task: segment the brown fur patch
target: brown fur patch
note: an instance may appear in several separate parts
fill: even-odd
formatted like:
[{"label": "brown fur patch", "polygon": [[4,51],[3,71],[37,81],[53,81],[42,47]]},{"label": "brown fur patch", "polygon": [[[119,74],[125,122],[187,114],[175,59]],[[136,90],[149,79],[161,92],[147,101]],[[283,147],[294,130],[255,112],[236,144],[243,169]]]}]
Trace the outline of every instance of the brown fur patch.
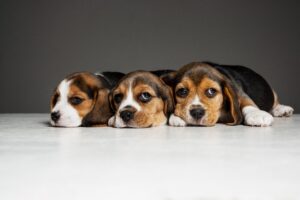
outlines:
[{"label": "brown fur patch", "polygon": [[104,88],[105,89],[99,89],[95,94],[94,100],[94,104],[91,111],[83,118],[83,124],[87,126],[91,125],[95,126],[96,125],[97,126],[105,124],[106,125],[108,120],[113,114],[113,113],[110,107],[109,102],[108,96],[110,91],[108,89]]},{"label": "brown fur patch", "polygon": [[[133,90],[133,94],[135,98],[135,99],[140,105],[142,109],[142,112],[138,112],[135,116],[134,120],[137,126],[140,127],[146,127],[159,125],[161,122],[166,120],[166,116],[164,116],[164,103],[162,99],[158,97],[156,93],[150,86],[146,85],[137,85]],[[148,92],[152,97],[151,101],[146,103],[143,103],[138,100],[138,95],[139,95],[144,92]]]},{"label": "brown fur patch", "polygon": [[[205,77],[197,84],[192,80],[188,77],[185,77],[177,86],[175,90],[176,91],[181,88],[186,88],[190,91],[187,97],[183,98],[176,96],[177,103],[175,109],[175,114],[183,119],[187,122],[189,122],[192,124],[197,124],[197,122],[193,122],[193,119],[189,116],[189,112],[191,108],[193,100],[195,99],[197,95],[202,105],[201,106],[205,109],[205,113],[206,113],[202,122],[202,125],[210,126],[216,123],[220,115],[220,109],[222,105],[223,99],[221,88],[219,83],[207,77]],[[210,88],[214,88],[216,91],[216,95],[212,98],[210,98],[205,95],[205,91]]]},{"label": "brown fur patch", "polygon": [[[237,96],[233,90],[233,88],[227,83],[223,90],[224,96],[229,105],[229,109],[228,111],[226,110],[225,120],[223,122],[229,125],[236,125],[241,123],[242,121],[242,115],[240,109],[240,103]],[[245,100],[245,103],[248,103],[248,101],[246,102]]]},{"label": "brown fur patch", "polygon": [[83,118],[86,114],[90,112],[94,103],[93,100],[88,97],[86,93],[82,92],[78,87],[72,84],[71,83],[69,90],[68,98],[74,97],[78,97],[82,99],[84,101],[81,104],[77,105],[72,105],[78,112],[81,117]]},{"label": "brown fur patch", "polygon": [[[116,88],[114,88],[110,96],[110,100],[112,105],[116,111],[116,115],[118,115],[120,111],[119,108],[122,102],[118,104],[114,101],[114,96],[117,94],[122,94],[123,96],[122,101],[127,98],[129,87],[131,86],[131,92],[132,90],[134,100],[138,103],[141,108],[140,111],[135,112],[134,117],[127,125],[131,127],[144,127],[157,126],[162,124],[167,118],[165,111],[168,103],[172,102],[172,97],[169,97],[171,93],[169,88],[156,76],[148,72],[140,71],[132,72],[125,76]],[[140,95],[146,92],[151,95],[151,100],[148,102],[143,102],[138,99]],[[164,96],[168,96],[168,98],[164,98]],[[173,103],[172,106],[173,109]]]},{"label": "brown fur patch", "polygon": [[[227,77],[226,77],[210,65],[206,63],[192,62],[180,68],[176,74],[171,74],[164,77],[164,81],[174,89],[174,94],[176,101],[174,114],[184,120],[187,124],[211,126],[218,122],[232,124],[237,124],[241,123],[242,119],[238,98],[234,88]],[[200,119],[196,120],[191,116],[189,112],[192,107],[192,102],[195,98],[196,94],[198,95],[200,102],[200,108],[202,107],[205,111],[205,115]],[[187,97],[181,97],[176,94],[177,90],[182,87],[188,89],[189,93]],[[205,92],[208,88],[212,88],[216,90],[214,97],[208,97]]]},{"label": "brown fur patch", "polygon": [[[76,111],[77,109],[78,114],[82,119],[82,126],[90,126],[97,125],[106,124],[109,118],[113,115],[110,107],[108,98],[109,90],[106,84],[104,84],[102,80],[97,78],[96,76],[90,73],[86,72],[82,72],[78,73],[74,73],[66,77],[66,81],[71,81],[67,98],[68,98],[68,102]],[[82,102],[77,105],[73,105],[69,100],[74,97],[82,98]],[[52,97],[50,105],[52,111],[54,106],[55,96],[59,93],[56,91]]]},{"label": "brown fur patch", "polygon": [[[208,126],[211,126],[215,124],[218,120],[220,115],[220,111],[222,106],[223,100],[222,89],[220,85],[216,81],[212,80],[209,78],[205,77],[201,82],[198,90],[198,94],[200,97],[201,101],[204,105],[205,111],[206,109],[205,119],[203,123]],[[216,95],[212,98],[207,97],[205,94],[206,90],[210,88],[214,88],[216,91]]]},{"label": "brown fur patch", "polygon": [[239,100],[241,109],[247,106],[252,106],[257,107],[257,106],[253,101],[253,100],[248,97],[240,97]]}]

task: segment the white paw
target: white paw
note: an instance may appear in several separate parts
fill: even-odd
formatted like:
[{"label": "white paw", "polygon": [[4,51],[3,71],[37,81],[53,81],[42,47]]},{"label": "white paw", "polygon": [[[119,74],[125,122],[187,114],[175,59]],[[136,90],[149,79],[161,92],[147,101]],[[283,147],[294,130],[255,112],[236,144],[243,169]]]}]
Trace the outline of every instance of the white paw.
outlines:
[{"label": "white paw", "polygon": [[289,117],[293,114],[294,110],[292,107],[284,105],[278,104],[280,105],[278,105],[274,108],[273,109],[271,112],[274,117]]},{"label": "white paw", "polygon": [[169,125],[174,126],[180,126],[178,127],[182,126],[180,127],[186,126],[186,122],[179,117],[174,115],[175,114],[171,114],[170,118],[169,119]]},{"label": "white paw", "polygon": [[108,121],[108,126],[113,127],[115,123],[115,116],[112,116]]},{"label": "white paw", "polygon": [[257,108],[250,106],[246,106],[248,107],[243,108],[244,122],[246,125],[253,126],[258,126],[262,127],[269,126],[272,124],[274,119],[272,115],[267,112],[260,110]]}]

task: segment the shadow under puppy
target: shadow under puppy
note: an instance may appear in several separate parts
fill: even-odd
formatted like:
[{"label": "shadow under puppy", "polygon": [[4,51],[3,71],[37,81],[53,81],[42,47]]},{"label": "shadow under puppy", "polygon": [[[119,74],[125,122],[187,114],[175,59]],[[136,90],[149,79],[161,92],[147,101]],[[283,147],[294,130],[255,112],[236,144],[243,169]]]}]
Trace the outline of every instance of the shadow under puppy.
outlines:
[{"label": "shadow under puppy", "polygon": [[277,96],[264,78],[252,70],[242,66],[219,65],[214,63],[204,62],[193,62],[182,67],[177,72],[171,73],[163,78],[165,82],[173,88],[175,104],[175,109],[169,120],[169,124],[173,126],[199,125],[202,126],[212,126],[218,123],[224,123],[230,125],[237,125],[243,123],[250,126],[270,126],[273,122],[273,116],[279,117],[284,116],[291,116],[293,112],[293,108],[279,104]]},{"label": "shadow under puppy", "polygon": [[160,77],[172,71],[168,70],[150,71],[138,71],[132,72],[124,76],[117,85],[112,90],[109,97],[112,108],[115,112],[114,116],[110,118],[108,125],[119,128],[126,127],[142,128],[162,125],[166,124],[170,113],[173,112],[174,106],[171,88],[164,83],[160,78]]},{"label": "shadow under puppy", "polygon": [[85,126],[83,127],[93,126],[106,125],[108,120],[113,114],[113,112],[110,107],[108,97],[110,91],[124,75],[123,73],[117,72],[104,72],[100,74],[94,74],[87,72],[77,72],[79,73],[74,73],[68,76],[57,86],[51,99],[51,125],[61,127],[72,127]]}]

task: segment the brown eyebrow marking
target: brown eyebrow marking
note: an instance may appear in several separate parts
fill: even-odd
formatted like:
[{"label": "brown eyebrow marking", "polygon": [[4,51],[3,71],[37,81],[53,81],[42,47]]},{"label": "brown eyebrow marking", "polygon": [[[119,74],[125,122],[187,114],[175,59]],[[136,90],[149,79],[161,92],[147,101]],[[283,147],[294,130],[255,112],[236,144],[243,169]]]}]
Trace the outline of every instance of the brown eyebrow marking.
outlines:
[{"label": "brown eyebrow marking", "polygon": [[134,88],[137,85],[141,84],[146,85],[150,87],[154,90],[156,96],[160,98],[160,97],[164,98],[164,96],[161,91],[161,86],[159,80],[158,82],[158,77],[157,77],[149,72],[150,73],[145,75],[147,76],[140,75],[142,76],[138,76],[134,79],[133,86]]},{"label": "brown eyebrow marking", "polygon": [[83,77],[80,76],[76,78],[72,81],[72,85],[73,84],[77,87],[82,91],[87,94],[87,95],[90,99],[94,98],[94,89],[90,86],[87,85],[87,83]]},{"label": "brown eyebrow marking", "polygon": [[174,78],[174,83],[175,85],[182,81],[185,77],[189,77],[194,83],[197,86],[204,77],[205,76],[217,82],[221,82],[223,80],[223,76],[215,69],[213,68],[209,65],[205,63],[202,63],[194,62],[187,65],[186,65],[180,69]]},{"label": "brown eyebrow marking", "polygon": [[200,85],[201,88],[204,89],[204,90],[209,88],[212,87],[218,91],[222,90],[221,89],[220,83],[214,80],[209,77],[204,77],[201,82]]}]

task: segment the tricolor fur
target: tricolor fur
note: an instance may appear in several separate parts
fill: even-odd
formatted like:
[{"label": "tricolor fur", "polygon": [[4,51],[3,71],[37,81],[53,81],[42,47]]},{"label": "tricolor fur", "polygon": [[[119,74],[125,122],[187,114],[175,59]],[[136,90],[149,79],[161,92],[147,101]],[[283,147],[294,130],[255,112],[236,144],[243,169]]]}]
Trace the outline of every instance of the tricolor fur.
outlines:
[{"label": "tricolor fur", "polygon": [[175,126],[197,125],[204,126],[212,126],[218,123],[224,123],[230,125],[237,125],[243,123],[252,126],[270,126],[273,122],[273,116],[289,116],[293,113],[293,109],[288,106],[284,106],[279,104],[277,96],[264,78],[252,70],[248,68],[241,66],[220,65],[208,62],[194,62],[184,66],[177,71],[164,76],[163,79],[167,84],[173,88],[175,104],[175,109],[169,120],[169,124]]},{"label": "tricolor fur", "polygon": [[122,73],[114,72],[106,72],[97,75],[86,72],[81,72],[79,73],[75,73],[68,76],[57,86],[51,99],[51,123],[53,126],[66,127],[91,126],[100,125],[106,125],[108,120],[113,114],[113,113],[109,105],[108,97],[110,90],[123,75]]},{"label": "tricolor fur", "polygon": [[173,101],[171,89],[154,73],[143,71],[136,71],[130,73],[123,77],[116,87],[111,91],[110,98],[111,105],[116,114],[108,121],[110,126],[122,128],[123,127],[136,127],[134,128],[157,126],[161,125],[166,124],[169,114],[173,109]]}]

